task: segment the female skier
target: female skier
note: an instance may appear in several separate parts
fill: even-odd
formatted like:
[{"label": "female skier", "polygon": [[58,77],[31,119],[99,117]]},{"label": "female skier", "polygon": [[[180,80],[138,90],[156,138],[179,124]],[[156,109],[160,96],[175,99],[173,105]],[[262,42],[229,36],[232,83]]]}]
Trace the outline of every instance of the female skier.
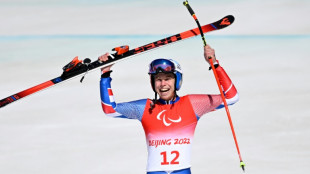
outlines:
[{"label": "female skier", "polygon": [[[176,92],[181,89],[182,81],[182,71],[180,66],[175,60],[161,58],[150,62],[148,75],[149,74],[152,88],[155,93],[155,99],[142,99],[134,101],[122,103],[115,103],[111,88],[110,67],[103,68],[100,83],[100,89],[103,111],[108,116],[132,119],[136,119],[141,122],[145,132],[148,150],[147,174],[191,174],[190,168],[191,150],[195,128],[200,117],[209,112],[224,107],[222,99],[220,94],[216,95],[202,94],[191,94],[179,97]],[[232,82],[222,67],[216,61],[214,50],[208,45],[204,47],[204,54],[205,60],[209,63],[209,58],[212,58],[223,90],[228,104],[231,105],[238,101],[238,94],[236,89]],[[106,61],[108,57],[108,52],[98,58],[101,61]]]}]

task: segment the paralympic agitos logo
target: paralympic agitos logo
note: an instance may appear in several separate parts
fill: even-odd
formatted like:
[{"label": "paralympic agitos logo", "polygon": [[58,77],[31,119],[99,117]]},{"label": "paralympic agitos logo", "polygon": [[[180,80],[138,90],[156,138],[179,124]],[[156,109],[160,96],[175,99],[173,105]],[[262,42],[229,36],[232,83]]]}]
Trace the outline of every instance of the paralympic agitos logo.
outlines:
[{"label": "paralympic agitos logo", "polygon": [[181,119],[180,115],[178,119],[172,119],[168,117],[166,117],[166,113],[165,115],[166,110],[161,111],[159,114],[158,112],[157,118],[158,120],[162,120],[165,126],[169,126],[173,123],[176,123],[181,122],[182,118]]}]

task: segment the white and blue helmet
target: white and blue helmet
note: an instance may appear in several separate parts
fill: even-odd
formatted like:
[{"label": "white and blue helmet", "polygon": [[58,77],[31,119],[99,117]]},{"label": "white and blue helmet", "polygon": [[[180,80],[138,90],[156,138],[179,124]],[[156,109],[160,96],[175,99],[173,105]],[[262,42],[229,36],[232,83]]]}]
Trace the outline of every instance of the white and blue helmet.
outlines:
[{"label": "white and blue helmet", "polygon": [[161,59],[156,59],[151,62],[149,66],[149,70],[148,74],[150,75],[151,80],[151,84],[154,91],[155,91],[154,84],[155,86],[154,76],[159,73],[161,72],[166,73],[173,73],[175,76],[176,81],[175,86],[176,91],[177,91],[181,88],[182,82],[182,70],[180,64],[174,60],[170,59],[169,59],[159,58]]}]

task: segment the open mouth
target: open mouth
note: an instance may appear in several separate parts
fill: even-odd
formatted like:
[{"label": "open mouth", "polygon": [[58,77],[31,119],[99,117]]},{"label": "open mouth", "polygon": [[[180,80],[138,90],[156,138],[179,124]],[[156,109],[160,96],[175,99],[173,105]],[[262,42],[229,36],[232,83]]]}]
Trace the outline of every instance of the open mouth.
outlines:
[{"label": "open mouth", "polygon": [[158,91],[163,92],[167,92],[171,89],[161,89]]}]

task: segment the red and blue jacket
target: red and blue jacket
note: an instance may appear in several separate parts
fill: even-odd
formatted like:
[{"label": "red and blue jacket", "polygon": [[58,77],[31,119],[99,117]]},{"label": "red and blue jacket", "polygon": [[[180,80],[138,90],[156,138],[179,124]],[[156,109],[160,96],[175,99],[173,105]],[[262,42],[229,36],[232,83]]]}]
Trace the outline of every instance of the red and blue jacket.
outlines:
[{"label": "red and blue jacket", "polygon": [[[111,117],[133,119],[139,120],[141,122],[144,129],[148,148],[148,156],[147,171],[170,171],[183,169],[191,167],[190,163],[191,155],[191,148],[196,125],[200,117],[207,113],[224,107],[224,105],[220,94],[215,95],[207,94],[191,94],[177,98],[173,101],[167,103],[166,101],[160,99],[155,103],[155,107],[151,108],[152,99],[142,99],[128,102],[120,103],[115,102],[111,86],[111,80],[110,76],[105,78],[101,78],[100,84],[101,102],[103,110],[106,115]],[[239,99],[238,93],[234,85],[222,67],[218,66],[216,69],[228,106],[236,103]]]}]

